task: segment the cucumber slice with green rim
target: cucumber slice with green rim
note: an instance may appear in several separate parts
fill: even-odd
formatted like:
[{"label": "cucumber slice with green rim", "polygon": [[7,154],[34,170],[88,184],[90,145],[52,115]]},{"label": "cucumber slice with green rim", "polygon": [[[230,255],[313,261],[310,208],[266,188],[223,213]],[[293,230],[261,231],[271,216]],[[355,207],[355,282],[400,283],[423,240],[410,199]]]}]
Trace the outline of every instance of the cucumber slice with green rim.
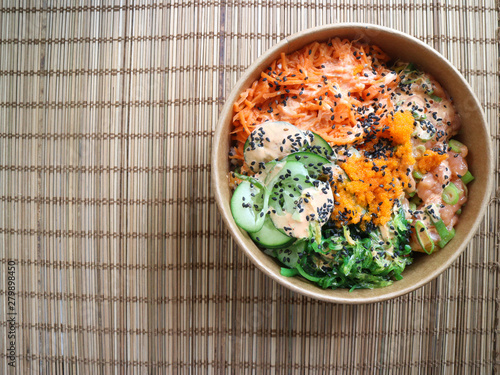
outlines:
[{"label": "cucumber slice with green rim", "polygon": [[276,249],[266,248],[262,249],[262,250],[265,254],[276,258],[277,257],[276,253]]},{"label": "cucumber slice with green rim", "polygon": [[263,227],[268,208],[269,200],[273,187],[277,184],[281,185],[285,181],[291,186],[296,186],[295,176],[300,176],[304,179],[308,178],[308,172],[302,163],[294,161],[287,162],[283,161],[276,164],[271,172],[276,168],[276,173],[271,173],[270,180],[265,182],[266,186],[264,186],[257,180],[251,177],[239,175],[244,180],[235,190],[231,199],[231,209],[233,217],[238,226],[250,233],[259,231]]},{"label": "cucumber slice with green rim", "polygon": [[299,162],[304,165],[307,170],[309,174],[313,178],[318,178],[318,176],[323,174],[327,175],[331,174],[332,164],[329,160],[324,157],[314,153],[306,151],[298,152],[289,155],[283,160],[290,161],[294,161]]},{"label": "cucumber slice with green rim", "polygon": [[267,186],[281,170],[283,166],[284,166],[286,162],[284,161],[278,161],[274,160],[265,164],[264,168],[258,173],[264,175],[264,182]]},{"label": "cucumber slice with green rim", "polygon": [[[250,233],[253,240],[264,247],[281,247],[288,244],[289,238],[307,238],[315,232],[313,229],[330,216],[333,205],[333,195],[329,183],[316,179],[321,175],[327,175],[332,176],[331,170],[334,165],[322,156],[309,152],[298,152],[287,156],[284,160],[268,162],[264,171],[254,177],[236,174],[237,177],[243,180],[234,192],[231,201],[231,211],[238,226]],[[291,227],[292,223],[300,223],[299,229]],[[273,208],[268,216],[269,204]],[[269,216],[269,221],[264,229],[264,224]],[[281,233],[272,235],[272,231]]]},{"label": "cucumber slice with green rim", "polygon": [[259,187],[247,180],[241,182],[234,192],[230,204],[233,217],[237,225],[248,232],[257,232],[263,227],[267,212],[270,192],[263,187]]},{"label": "cucumber slice with green rim", "polygon": [[273,221],[267,215],[262,228],[258,231],[253,233],[249,233],[250,237],[259,245],[266,248],[282,248],[289,245],[297,239],[288,236],[277,229],[272,222]]},{"label": "cucumber slice with green rim", "polygon": [[292,153],[280,161],[271,161],[265,164],[265,170],[267,174],[265,180],[265,184],[268,185],[273,178],[278,174],[285,165],[285,163],[292,162],[297,162],[303,165],[306,171],[301,171],[294,169],[294,174],[308,175],[315,179],[320,175],[330,176],[333,172],[334,164],[320,155],[305,151]]},{"label": "cucumber slice with green rim", "polygon": [[274,208],[278,214],[282,214],[283,211],[289,212],[294,214],[298,214],[297,207],[299,205],[302,193],[303,190],[309,188],[315,188],[313,181],[306,175],[292,175],[293,176],[278,181],[271,193],[269,203],[270,207]]},{"label": "cucumber slice with green rim", "polygon": [[299,176],[307,177],[309,174],[308,170],[303,163],[293,160],[284,160],[279,162],[270,170],[269,174],[266,178],[265,183],[268,189],[272,191],[275,185],[285,180],[293,181],[293,178]]},{"label": "cucumber slice with green rim", "polygon": [[285,248],[275,250],[276,256],[280,261],[282,263],[287,266],[291,268],[295,268],[297,264],[299,257],[299,253],[305,252],[306,246],[306,241],[299,240],[290,246]]},{"label": "cucumber slice with green rim", "polygon": [[311,131],[309,131],[312,135],[312,139],[306,147],[304,151],[308,151],[322,156],[328,158],[332,157],[334,153],[332,148],[329,143],[325,140],[319,135]]},{"label": "cucumber slice with green rim", "polygon": [[293,177],[281,180],[277,183],[271,193],[269,204],[271,208],[270,216],[276,228],[291,237],[302,238],[309,238],[317,234],[315,228],[327,221],[330,216],[333,209],[333,194],[329,184],[323,181],[312,179],[308,176],[294,175]]}]

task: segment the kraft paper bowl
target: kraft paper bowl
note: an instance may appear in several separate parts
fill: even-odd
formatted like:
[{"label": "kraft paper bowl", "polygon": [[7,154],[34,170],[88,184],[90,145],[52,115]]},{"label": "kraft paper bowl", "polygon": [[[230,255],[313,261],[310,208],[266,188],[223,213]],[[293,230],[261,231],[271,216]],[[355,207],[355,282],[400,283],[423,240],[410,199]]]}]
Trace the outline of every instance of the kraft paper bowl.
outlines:
[{"label": "kraft paper bowl", "polygon": [[[314,298],[337,303],[356,304],[378,302],[401,296],[421,287],[435,278],[448,268],[464,250],[476,231],[482,219],[488,202],[492,184],[492,148],[487,126],[481,106],[471,88],[462,76],[443,56],[427,45],[413,37],[395,30],[374,25],[362,24],[335,24],[306,30],[286,38],[267,51],[248,68],[232,90],[221,113],[213,139],[212,162],[212,181],[216,200],[223,218],[233,237],[241,249],[259,269],[278,282],[292,290]],[[281,52],[291,53],[314,41],[325,41],[334,37],[346,38],[375,44],[392,57],[417,64],[420,68],[434,76],[449,93],[462,119],[462,127],[457,138],[469,147],[468,163],[475,180],[469,184],[469,200],[464,208],[459,222],[456,227],[456,235],[444,248],[431,255],[416,255],[414,263],[406,268],[401,281],[394,281],[393,285],[384,288],[349,291],[342,289],[323,289],[298,276],[290,278],[280,276],[280,266],[275,259],[263,253],[252,241],[246,233],[239,228],[233,220],[230,208],[231,191],[228,185],[230,137],[231,121],[233,114],[233,105],[240,93],[250,85],[271,62],[279,57]]]}]

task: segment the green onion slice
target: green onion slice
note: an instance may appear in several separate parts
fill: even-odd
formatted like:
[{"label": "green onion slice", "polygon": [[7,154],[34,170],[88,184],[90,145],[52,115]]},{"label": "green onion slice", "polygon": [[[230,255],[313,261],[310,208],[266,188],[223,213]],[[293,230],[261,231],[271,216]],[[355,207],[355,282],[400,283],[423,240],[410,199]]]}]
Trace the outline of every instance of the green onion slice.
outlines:
[{"label": "green onion slice", "polygon": [[442,248],[455,236],[455,232],[454,227],[450,232],[447,228],[441,218],[439,221],[434,222],[434,224],[438,233],[441,238],[441,239],[438,243],[438,247]]},{"label": "green onion slice", "polygon": [[298,274],[300,272],[296,269],[292,269],[283,267],[281,267],[281,275],[287,277],[292,277]]},{"label": "green onion slice", "polygon": [[474,180],[474,176],[469,172],[471,171],[467,171],[467,173],[461,177],[462,181],[464,184],[468,184],[470,182]]},{"label": "green onion slice", "polygon": [[418,135],[417,134],[418,139],[424,142],[426,142],[431,139],[434,135],[435,133],[436,132],[431,129],[427,128],[428,129],[423,129],[420,125],[421,131],[417,133]]},{"label": "green onion slice", "polygon": [[412,114],[415,119],[416,120],[418,121],[425,120],[427,117],[425,113],[421,113],[417,111],[413,111]]},{"label": "green onion slice", "polygon": [[429,95],[431,98],[432,99],[437,102],[441,102],[443,99],[440,97],[434,94],[429,94]]},{"label": "green onion slice", "polygon": [[450,182],[448,186],[443,190],[442,194],[442,198],[444,202],[450,205],[453,205],[458,203],[460,194],[460,191],[453,182]]},{"label": "green onion slice", "polygon": [[417,170],[414,170],[413,173],[412,172],[414,178],[418,180],[423,178],[423,174]]},{"label": "green onion slice", "polygon": [[419,220],[415,224],[415,229],[418,242],[422,249],[428,254],[432,254],[435,248],[435,245],[431,237],[427,227],[423,222]]},{"label": "green onion slice", "polygon": [[448,232],[450,234],[444,238],[440,238],[442,239],[438,242],[438,246],[441,248],[443,248],[455,235],[455,230],[453,227],[452,230]]},{"label": "green onion slice", "polygon": [[425,153],[426,149],[425,145],[418,145],[416,148],[417,151],[422,154]]},{"label": "green onion slice", "polygon": [[449,146],[451,149],[453,151],[457,153],[461,153],[463,149],[464,145],[464,144],[454,139],[450,139],[452,140],[449,140]]},{"label": "green onion slice", "polygon": [[439,221],[434,222],[434,224],[438,233],[441,238],[450,236],[449,235],[449,232],[442,219],[438,220]]}]

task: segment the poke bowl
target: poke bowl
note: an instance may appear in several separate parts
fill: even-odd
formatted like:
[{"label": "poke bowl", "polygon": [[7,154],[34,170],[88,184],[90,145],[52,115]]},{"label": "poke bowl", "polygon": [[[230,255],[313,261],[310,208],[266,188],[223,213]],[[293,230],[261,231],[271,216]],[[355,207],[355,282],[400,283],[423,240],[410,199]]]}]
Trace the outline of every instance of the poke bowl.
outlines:
[{"label": "poke bowl", "polygon": [[296,292],[330,302],[352,304],[378,302],[403,295],[421,287],[442,273],[464,250],[479,226],[487,205],[492,184],[491,140],[481,106],[465,79],[444,57],[416,38],[392,29],[368,24],[335,24],[307,30],[286,38],[266,52],[249,67],[232,90],[220,114],[212,145],[212,182],[216,200],[223,219],[240,248],[259,269],[281,284]]}]

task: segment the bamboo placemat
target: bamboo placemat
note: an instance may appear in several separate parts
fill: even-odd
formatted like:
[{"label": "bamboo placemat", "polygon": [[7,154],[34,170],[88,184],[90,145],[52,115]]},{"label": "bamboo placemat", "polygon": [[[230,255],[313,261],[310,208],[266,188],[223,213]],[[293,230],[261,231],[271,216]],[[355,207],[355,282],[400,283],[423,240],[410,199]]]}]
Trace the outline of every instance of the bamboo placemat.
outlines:
[{"label": "bamboo placemat", "polygon": [[[334,305],[309,299],[284,289],[255,268],[234,245],[218,213],[210,186],[210,161],[211,139],[223,101],[244,69],[265,50],[289,34],[317,25],[349,21],[377,23],[406,32],[436,48],[464,74],[482,103],[488,119],[496,158],[499,150],[498,4],[493,1],[344,1],[228,1],[223,0],[155,3],[121,2],[102,4],[38,1],[3,1],[0,10],[0,289],[0,373],[40,374],[71,373],[251,373],[324,373],[337,370],[347,373],[497,373],[500,360],[499,325],[499,189],[494,192],[481,228],[459,260],[435,281],[404,297],[383,303],[355,306]],[[499,187],[499,168],[496,160],[495,187]],[[8,366],[14,353],[16,368]]]}]

